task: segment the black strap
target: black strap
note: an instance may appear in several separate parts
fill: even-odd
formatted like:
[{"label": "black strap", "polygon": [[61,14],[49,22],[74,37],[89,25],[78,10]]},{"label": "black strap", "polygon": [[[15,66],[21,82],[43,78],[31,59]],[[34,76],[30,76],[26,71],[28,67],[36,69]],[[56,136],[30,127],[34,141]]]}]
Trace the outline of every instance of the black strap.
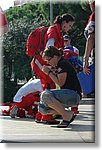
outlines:
[{"label": "black strap", "polygon": [[37,54],[38,56],[39,52],[43,49],[44,39],[44,29],[43,27],[42,32],[41,43],[39,48],[37,52],[35,52],[34,59],[36,56]]},{"label": "black strap", "polygon": [[36,57],[40,52],[43,48],[44,40],[44,30],[45,26],[42,30],[42,31],[41,44],[37,52],[35,52],[34,59],[35,62]]},{"label": "black strap", "polygon": [[42,30],[42,37],[41,40],[42,38],[41,43],[39,50],[37,51],[41,51],[43,49],[44,39],[44,27]]},{"label": "black strap", "polygon": [[47,83],[47,89],[51,89],[51,87],[49,83]]}]

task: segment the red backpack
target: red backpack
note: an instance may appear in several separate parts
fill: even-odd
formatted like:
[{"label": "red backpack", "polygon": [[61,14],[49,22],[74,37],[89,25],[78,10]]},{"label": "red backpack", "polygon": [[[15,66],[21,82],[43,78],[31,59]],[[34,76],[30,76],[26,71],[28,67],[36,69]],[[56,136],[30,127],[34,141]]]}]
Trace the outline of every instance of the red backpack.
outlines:
[{"label": "red backpack", "polygon": [[26,49],[26,54],[29,56],[34,56],[38,55],[40,51],[42,51],[45,47],[44,48],[45,44],[44,45],[45,37],[45,33],[46,33],[48,28],[43,26],[38,28],[37,28],[29,34],[26,45],[27,51]]}]

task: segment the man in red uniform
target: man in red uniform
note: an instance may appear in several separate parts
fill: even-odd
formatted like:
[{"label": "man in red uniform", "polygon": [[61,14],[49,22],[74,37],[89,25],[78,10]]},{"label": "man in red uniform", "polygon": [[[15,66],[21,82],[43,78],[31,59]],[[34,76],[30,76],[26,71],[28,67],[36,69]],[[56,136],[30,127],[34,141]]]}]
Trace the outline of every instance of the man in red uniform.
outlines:
[{"label": "man in red uniform", "polygon": [[14,102],[10,111],[10,116],[13,118],[17,117],[16,116],[21,118],[24,117],[28,117],[35,118],[35,116],[37,112],[37,106],[40,100],[40,94],[42,91],[42,89],[40,79],[35,79],[33,80],[32,80],[23,85],[17,92],[14,97],[13,99],[13,103]]}]

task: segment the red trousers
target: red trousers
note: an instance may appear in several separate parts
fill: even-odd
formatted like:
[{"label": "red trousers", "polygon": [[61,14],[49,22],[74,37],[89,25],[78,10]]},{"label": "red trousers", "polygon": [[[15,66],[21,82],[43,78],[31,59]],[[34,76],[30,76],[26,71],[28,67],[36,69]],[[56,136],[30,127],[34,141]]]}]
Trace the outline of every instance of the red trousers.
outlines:
[{"label": "red trousers", "polygon": [[22,96],[22,101],[20,102],[16,102],[12,105],[16,105],[18,107],[17,116],[18,117],[22,117],[20,118],[25,117],[26,117],[26,113],[29,115],[33,116],[34,118],[37,112],[37,107],[40,100],[39,94],[41,93],[39,92],[33,92],[35,93],[31,93],[23,97]]}]

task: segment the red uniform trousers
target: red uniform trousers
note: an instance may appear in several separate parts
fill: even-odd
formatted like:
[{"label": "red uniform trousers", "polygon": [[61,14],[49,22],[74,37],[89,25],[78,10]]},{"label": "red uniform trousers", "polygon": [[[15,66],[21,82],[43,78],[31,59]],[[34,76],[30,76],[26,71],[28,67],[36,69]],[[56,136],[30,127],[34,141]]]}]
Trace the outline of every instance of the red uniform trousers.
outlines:
[{"label": "red uniform trousers", "polygon": [[37,112],[37,107],[40,100],[39,94],[40,94],[39,90],[38,92],[31,93],[23,97],[22,96],[22,101],[20,102],[16,102],[12,105],[15,106],[15,104],[18,108],[17,115],[17,117],[23,118],[21,117],[26,117],[26,114],[31,116],[34,117],[35,117],[35,116]]},{"label": "red uniform trousers", "polygon": [[[41,81],[42,87],[43,90],[48,89],[55,89],[56,87],[55,83],[53,82],[49,76],[43,73],[41,69],[43,67],[41,66],[45,64],[45,63],[42,59],[41,56],[37,57],[37,60],[36,58],[34,62],[34,59],[32,60],[31,65],[32,70],[33,70]],[[40,121],[41,120],[46,121],[44,120],[49,120],[53,119],[53,116],[51,115],[42,115],[39,111],[36,115],[36,119]]]}]

